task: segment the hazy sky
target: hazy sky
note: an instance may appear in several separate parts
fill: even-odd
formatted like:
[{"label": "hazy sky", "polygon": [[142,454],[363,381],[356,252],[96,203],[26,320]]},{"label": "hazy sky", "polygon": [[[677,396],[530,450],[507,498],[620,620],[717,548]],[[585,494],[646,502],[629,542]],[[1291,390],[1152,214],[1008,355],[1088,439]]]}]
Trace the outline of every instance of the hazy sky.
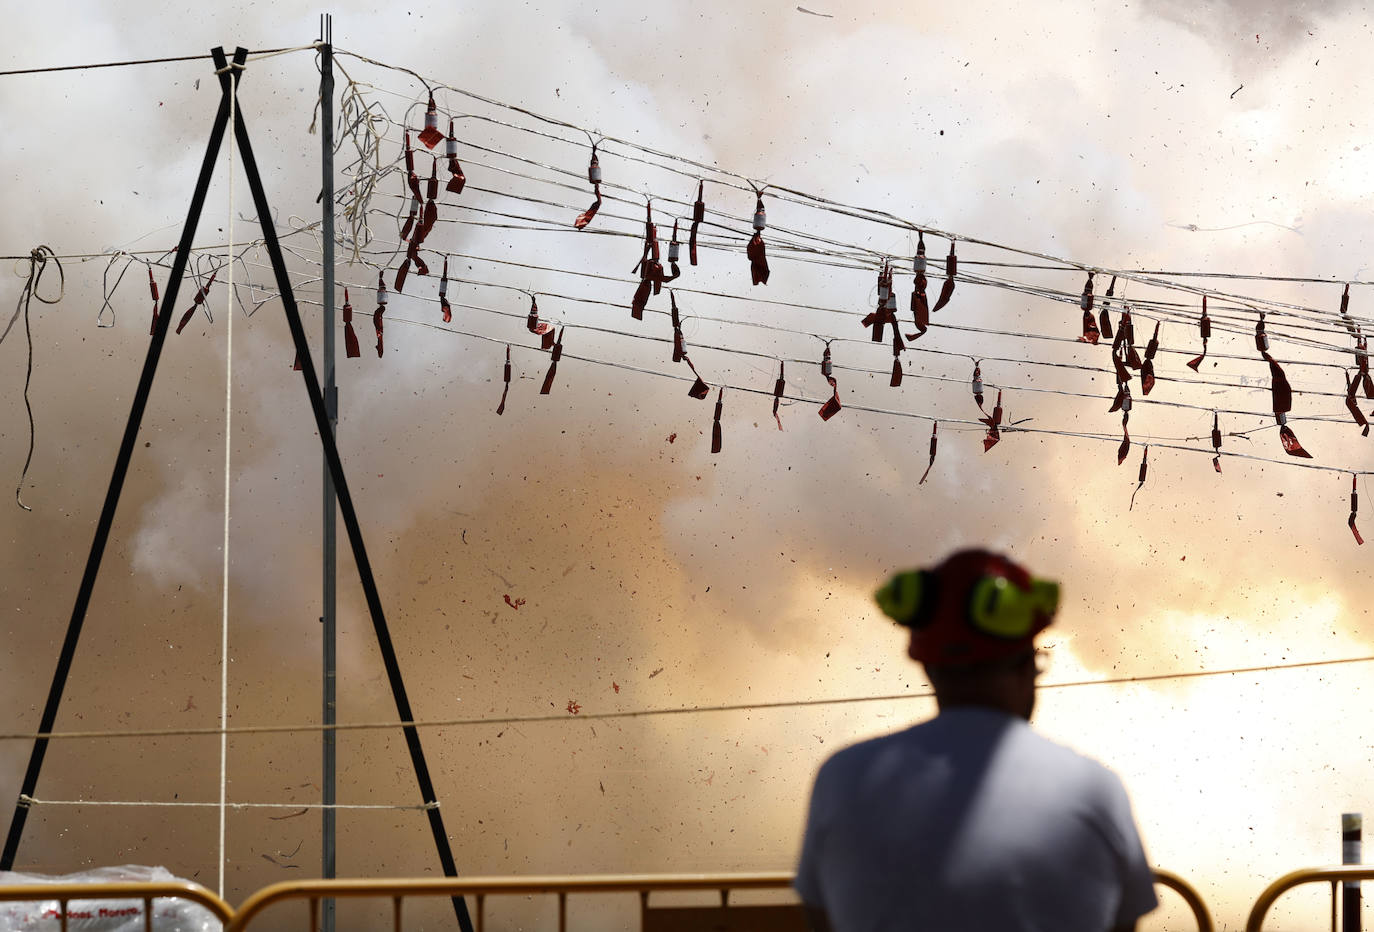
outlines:
[{"label": "hazy sky", "polygon": [[[1176,381],[1186,355],[1161,353],[1156,398],[1198,409],[1136,403],[1129,460],[1118,468],[1112,443],[1012,432],[985,455],[975,433],[943,426],[937,464],[923,486],[929,422],[849,409],[823,423],[810,404],[785,404],[779,433],[766,396],[726,390],[721,455],[709,454],[712,402],[686,398],[685,383],[564,359],[551,395],[537,395],[546,365],[519,321],[458,309],[453,326],[513,343],[516,380],[498,418],[503,346],[401,323],[438,321],[432,278],[393,298],[384,359],[371,354],[372,270],[345,266],[364,357],[340,362],[342,452],[417,716],[535,717],[577,702],[585,713],[921,692],[926,684],[868,595],[889,571],[971,543],[999,547],[1065,584],[1049,682],[1370,655],[1370,557],[1346,529],[1350,475],[1229,459],[1218,477],[1205,454],[1151,449],[1149,479],[1128,511],[1143,442],[1190,437],[1205,448],[1213,407],[1266,411],[1268,375],[1247,334],[1218,333],[1212,352],[1243,354],[1203,374],[1254,388],[1218,391]],[[1020,4],[728,3],[349,6],[335,7],[334,44],[507,103],[764,181],[890,212],[917,223],[1102,267],[1364,280],[1373,234],[1374,155],[1358,115],[1374,40],[1360,4],[1224,3]],[[778,869],[794,865],[811,775],[836,746],[929,716],[926,699],[856,705],[426,730],[422,735],[461,872],[475,874]],[[1267,881],[1294,867],[1337,860],[1339,815],[1374,801],[1367,708],[1370,666],[1353,665],[1136,685],[1045,690],[1036,724],[1123,775],[1152,861],[1194,880],[1220,921],[1235,924]],[[218,721],[226,292],[217,285],[205,318],[170,336],[58,724],[59,729],[214,725]],[[147,343],[147,276],[135,265],[97,328],[105,259],[68,263],[64,301],[32,313],[37,448],[20,508],[0,505],[0,692],[5,732],[36,728]],[[1,256],[49,244],[60,254],[170,247],[181,225],[219,91],[207,61],[0,79]],[[319,716],[319,455],[278,303],[234,322],[230,723],[312,722]],[[875,274],[775,259],[768,288],[752,288],[744,255],[707,250],[682,287],[852,310],[855,318],[681,293],[688,343],[749,349],[763,358],[694,351],[706,380],[771,390],[778,357],[819,359],[822,335],[864,339],[856,317],[873,305]],[[151,3],[26,5],[7,14],[7,68],[308,44],[319,12],[292,2],[231,8]],[[30,817],[20,864],[53,872],[109,863],[156,863],[214,885],[215,813],[50,807]],[[834,343],[839,380],[845,402],[959,420],[978,415],[967,386],[971,356],[1107,364],[1107,350],[936,328],[907,357],[907,384],[888,389],[885,348]],[[42,799],[217,799],[217,740],[56,742],[38,788]],[[240,95],[282,230],[317,218],[319,138],[308,133],[319,80],[308,51],[251,64]],[[989,386],[1005,386],[1008,417],[1040,428],[1115,433],[1110,367],[1099,373],[984,362]],[[432,248],[625,278],[639,254],[634,239],[439,224]],[[229,816],[229,898],[318,871],[318,815],[273,821],[258,811]],[[346,812],[339,817],[341,874],[417,874],[438,869],[422,814]],[[350,557],[340,548],[340,720],[383,720],[395,715]],[[306,803],[318,795],[317,736],[231,741],[230,799]],[[664,345],[579,328],[668,335],[664,317],[547,297],[540,309],[568,326],[566,352],[674,374]],[[963,283],[935,323],[1072,337],[1079,326],[1076,306]],[[340,800],[413,805],[418,796],[399,734],[341,738]],[[27,447],[23,332],[0,344],[0,479],[17,483]],[[906,232],[770,201],[769,221],[906,258],[915,248]],[[467,149],[469,190],[440,204],[441,219],[477,219],[458,204],[570,220],[572,216],[475,190],[540,192],[487,166],[517,166]],[[628,303],[633,286],[464,260],[454,274],[520,289]],[[1368,470],[1369,445],[1352,423],[1293,422],[1317,464]],[[582,173],[588,152],[473,121],[463,138]],[[607,179],[662,198],[692,199],[693,181],[631,161],[613,144],[601,156]],[[1289,366],[1297,415],[1345,416],[1335,369]],[[344,57],[340,63],[397,120],[424,90],[410,78]],[[1188,280],[1194,284],[1334,311],[1339,286]],[[231,210],[252,217],[241,174],[231,192],[222,160],[197,243],[223,243]],[[450,299],[523,315],[519,292],[461,285]],[[0,803],[17,793],[29,745],[0,742]],[[319,328],[308,235],[295,269],[312,340]],[[748,216],[752,196],[708,184],[708,210]],[[789,385],[810,399],[829,395],[816,366],[788,365]],[[608,202],[592,229],[632,229],[643,208]],[[1272,428],[1224,447],[1286,461]],[[1074,292],[1081,274],[1021,272],[1007,276]],[[1293,328],[1273,324],[1281,358],[1340,360],[1284,341]],[[1196,328],[1165,324],[1163,346],[1195,352]],[[445,112],[496,112],[447,92]],[[1227,430],[1251,430],[1273,420],[1223,415]],[[1009,254],[968,245],[961,258],[1008,261]],[[1350,309],[1364,317],[1374,293],[1355,285]],[[797,334],[692,319],[697,315],[782,327]],[[585,206],[588,192],[556,189],[552,199]],[[19,296],[7,261],[0,308]]]}]

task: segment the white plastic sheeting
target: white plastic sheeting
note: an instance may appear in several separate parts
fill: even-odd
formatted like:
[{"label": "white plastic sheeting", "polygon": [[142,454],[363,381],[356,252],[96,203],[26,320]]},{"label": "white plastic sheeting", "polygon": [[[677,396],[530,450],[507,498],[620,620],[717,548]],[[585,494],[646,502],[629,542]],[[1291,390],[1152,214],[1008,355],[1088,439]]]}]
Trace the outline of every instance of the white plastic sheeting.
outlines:
[{"label": "white plastic sheeting", "polygon": [[[74,932],[141,932],[145,929],[144,904],[141,899],[85,899],[70,901],[67,905],[68,929]],[[0,871],[0,886],[20,884],[55,883],[182,882],[163,867],[126,865],[55,876]],[[203,907],[188,901],[172,898],[158,898],[153,901],[153,928],[159,932],[220,932],[222,926],[218,919]],[[0,903],[0,932],[44,932],[61,929],[61,905],[57,899],[52,900]]]}]

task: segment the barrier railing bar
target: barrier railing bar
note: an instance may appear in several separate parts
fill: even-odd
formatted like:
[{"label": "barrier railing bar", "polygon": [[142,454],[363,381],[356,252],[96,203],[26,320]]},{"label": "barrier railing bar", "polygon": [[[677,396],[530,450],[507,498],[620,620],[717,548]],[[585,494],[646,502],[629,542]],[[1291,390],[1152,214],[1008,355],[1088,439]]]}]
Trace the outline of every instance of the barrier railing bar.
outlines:
[{"label": "barrier railing bar", "polygon": [[[75,899],[140,899],[144,904],[144,932],[152,932],[154,899],[181,898],[210,910],[224,925],[225,932],[241,932],[257,914],[273,904],[292,899],[308,899],[311,929],[317,927],[322,899],[385,897],[393,900],[393,929],[402,930],[403,897],[410,895],[474,896],[477,905],[476,930],[484,930],[486,898],[490,895],[557,895],[560,932],[567,932],[567,895],[582,893],[639,893],[642,924],[652,892],[716,891],[722,907],[729,907],[731,892],[746,889],[790,889],[794,877],[790,871],[728,874],[618,874],[587,876],[560,876],[301,880],[275,884],[254,892],[236,910],[211,891],[196,884],[175,882],[45,883],[0,886],[0,902],[60,901],[62,930],[68,930],[68,904]],[[1265,913],[1280,894],[1301,883],[1329,880],[1333,891],[1333,923],[1335,915],[1335,891],[1342,880],[1374,879],[1374,866],[1300,870],[1271,883],[1256,903],[1246,927],[1247,932],[1258,932]],[[1197,920],[1199,932],[1216,932],[1203,898],[1184,879],[1170,871],[1154,870],[1155,882],[1178,892]]]},{"label": "barrier railing bar", "polygon": [[1374,880],[1374,866],[1364,865],[1344,865],[1321,868],[1305,868],[1290,872],[1273,881],[1257,898],[1247,918],[1245,928],[1246,932],[1260,932],[1264,918],[1279,896],[1291,889],[1304,884],[1325,881],[1330,882],[1332,893],[1332,931],[1336,931],[1336,892],[1341,881]]}]

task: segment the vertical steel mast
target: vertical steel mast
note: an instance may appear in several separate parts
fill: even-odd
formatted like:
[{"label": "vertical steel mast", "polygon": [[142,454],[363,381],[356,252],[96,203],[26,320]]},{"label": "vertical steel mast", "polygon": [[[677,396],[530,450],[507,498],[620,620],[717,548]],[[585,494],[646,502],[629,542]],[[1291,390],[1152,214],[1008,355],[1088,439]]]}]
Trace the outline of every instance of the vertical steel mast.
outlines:
[{"label": "vertical steel mast", "polygon": [[[325,728],[322,734],[322,878],[334,878],[336,873],[336,735],[332,727],[336,721],[336,494],[327,457],[323,466],[323,550],[322,637],[323,644],[322,715]],[[331,434],[335,433],[338,420],[337,389],[335,371],[335,322],[334,141],[332,51],[332,15],[322,14],[320,34],[322,183],[321,189],[323,258],[323,393]],[[334,932],[335,900],[327,899],[323,902],[322,925],[323,932]]]}]

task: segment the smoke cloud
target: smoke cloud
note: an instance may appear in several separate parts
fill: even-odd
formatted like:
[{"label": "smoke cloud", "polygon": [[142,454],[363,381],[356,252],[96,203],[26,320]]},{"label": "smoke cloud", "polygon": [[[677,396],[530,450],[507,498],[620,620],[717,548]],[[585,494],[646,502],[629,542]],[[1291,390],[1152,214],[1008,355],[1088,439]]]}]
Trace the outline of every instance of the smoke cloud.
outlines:
[{"label": "smoke cloud", "polygon": [[[341,361],[340,447],[416,715],[426,720],[567,714],[567,721],[437,728],[422,735],[463,873],[783,869],[793,864],[811,774],[835,747],[930,715],[927,700],[587,722],[568,714],[922,692],[925,682],[869,599],[885,573],[973,543],[1001,548],[1064,583],[1068,604],[1054,628],[1054,681],[1368,654],[1371,584],[1344,525],[1349,476],[1226,460],[1224,474],[1166,444],[1204,445],[1216,399],[1167,381],[1155,393],[1198,409],[1138,406],[1131,459],[1118,469],[1106,444],[1010,431],[989,453],[951,420],[977,416],[967,382],[975,358],[1082,360],[1075,348],[938,328],[919,345],[962,355],[908,354],[908,387],[841,367],[842,415],[822,424],[810,404],[785,404],[778,432],[766,396],[726,389],[723,454],[708,454],[713,402],[688,399],[685,384],[575,361],[574,354],[667,371],[667,346],[599,335],[577,324],[629,328],[627,311],[540,297],[546,316],[571,325],[553,393],[538,395],[548,358],[525,351],[520,325],[458,310],[455,320],[500,342],[451,337],[401,321],[437,321],[432,282],[416,278],[390,305],[386,357]],[[709,3],[644,13],[632,6],[376,10],[359,3],[336,14],[336,44],[575,123],[771,182],[895,212],[913,221],[1104,265],[1359,278],[1372,230],[1361,201],[1369,160],[1337,106],[1367,51],[1349,5],[1198,8],[1157,1],[1131,16],[1048,7],[1033,26],[989,29],[948,10],[851,3],[827,20],[792,8]],[[1219,916],[1238,916],[1266,880],[1302,862],[1334,860],[1336,813],[1357,803],[1369,736],[1338,731],[1362,680],[1359,666],[1135,686],[1046,690],[1040,727],[1122,772],[1155,862],[1195,878]],[[211,311],[168,342],[57,727],[212,727],[218,722],[226,292],[216,285]],[[115,326],[96,329],[105,261],[68,262],[64,302],[32,313],[38,447],[24,496],[35,512],[0,511],[5,730],[36,728],[145,349],[149,302],[136,265],[114,295]],[[219,89],[204,62],[0,79],[1,157],[15,205],[0,221],[6,255],[46,241],[60,253],[170,247],[178,234]],[[235,319],[230,566],[230,725],[319,720],[319,448],[278,302]],[[31,64],[188,54],[217,43],[277,48],[314,39],[315,13],[289,5],[233,13],[148,3],[114,17],[94,3],[68,10],[60,56],[48,8],[19,11],[6,26]],[[821,399],[820,335],[864,336],[849,318],[680,292],[693,359],[708,381],[771,388],[780,356],[796,391]],[[34,871],[138,861],[213,884],[215,811],[36,808],[20,858]],[[198,738],[53,743],[38,792],[44,799],[218,799],[218,741]],[[252,63],[241,95],[281,231],[317,216],[318,137],[308,135],[318,76],[300,53]],[[1117,431],[1105,376],[984,361],[989,385],[1005,386],[1008,421],[1067,431]],[[229,896],[318,871],[319,817],[253,809],[229,815]],[[683,287],[866,311],[874,275],[777,260],[768,290],[750,288],[744,256],[710,252]],[[620,276],[638,258],[635,241],[442,226],[434,238],[451,251]],[[308,803],[318,798],[318,736],[232,739],[227,790],[233,800]],[[389,720],[395,715],[349,552],[340,540],[340,721]],[[342,813],[340,873],[409,875],[437,871],[421,812]],[[340,800],[411,805],[420,802],[399,734],[361,731],[340,737]],[[984,329],[1073,335],[1077,310],[962,282],[943,320]],[[20,333],[0,345],[0,475],[17,479],[27,445]],[[915,249],[905,231],[815,215],[777,198],[768,217],[900,257]],[[465,261],[462,277],[628,304],[630,288]],[[606,146],[607,177],[660,198],[690,199],[695,180],[645,168]],[[1363,448],[1351,424],[1312,422],[1300,434],[1322,463],[1358,464]],[[397,117],[424,91],[412,80],[340,59]],[[1234,290],[1331,309],[1335,287],[1238,282]],[[1252,380],[1238,406],[1264,411],[1268,379],[1252,360],[1220,360],[1209,376]],[[197,242],[227,237],[231,186],[221,163]],[[450,299],[524,314],[525,296],[465,284]],[[862,412],[863,405],[942,417],[937,465],[922,486],[930,422]],[[307,235],[295,268],[311,339],[320,329]],[[1,742],[0,801],[18,792],[28,745]],[[342,266],[366,348],[372,271]],[[529,139],[529,157],[582,171],[587,152]],[[884,370],[882,349],[835,343],[836,365]],[[708,210],[747,216],[753,196],[708,184]],[[241,173],[234,181],[235,240],[257,237]],[[1227,448],[1275,457],[1273,431],[1226,439]],[[1293,369],[1297,392],[1337,388],[1333,370]],[[504,417],[495,416],[507,339],[517,372]],[[472,123],[470,140],[519,148],[524,137]],[[1166,324],[1165,349],[1195,352],[1196,330]],[[1150,441],[1150,477],[1128,512],[1141,446]],[[711,323],[705,316],[784,326],[803,335]],[[469,184],[497,189],[510,182],[474,164]],[[460,202],[505,211],[512,203],[470,190]],[[262,256],[234,273],[271,281]],[[641,333],[669,336],[665,318],[650,313]],[[961,242],[961,260],[1007,258]],[[1312,413],[1341,414],[1339,400],[1313,398]],[[1222,415],[1229,430],[1251,430],[1260,419]],[[1020,23],[1010,8],[978,22]]]}]

